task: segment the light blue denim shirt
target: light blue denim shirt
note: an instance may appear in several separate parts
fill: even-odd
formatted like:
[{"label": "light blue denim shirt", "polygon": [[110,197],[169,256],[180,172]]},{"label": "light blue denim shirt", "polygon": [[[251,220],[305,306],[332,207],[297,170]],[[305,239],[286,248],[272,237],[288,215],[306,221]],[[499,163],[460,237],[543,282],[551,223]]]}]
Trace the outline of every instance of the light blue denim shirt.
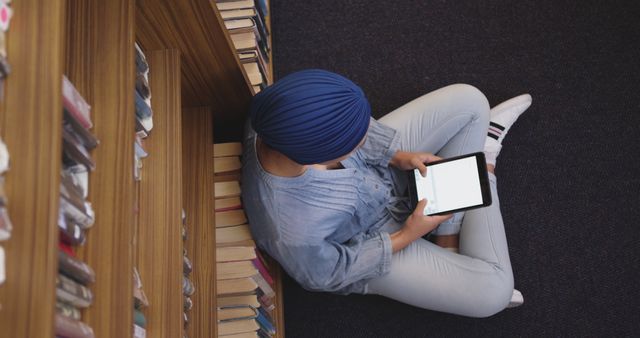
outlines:
[{"label": "light blue denim shirt", "polygon": [[406,199],[401,197],[406,187],[399,172],[389,167],[389,161],[398,149],[399,138],[395,130],[371,119],[365,143],[346,160],[342,162],[344,169],[326,170],[307,169],[300,177],[282,177],[271,175],[262,168],[257,158],[255,147],[256,134],[250,127],[246,128],[243,157],[242,195],[244,207],[248,217],[252,234],[258,246],[278,261],[285,270],[291,276],[307,290],[343,293],[364,293],[368,279],[386,274],[390,268],[392,251],[390,235],[380,229],[387,223],[403,221],[409,213]]}]

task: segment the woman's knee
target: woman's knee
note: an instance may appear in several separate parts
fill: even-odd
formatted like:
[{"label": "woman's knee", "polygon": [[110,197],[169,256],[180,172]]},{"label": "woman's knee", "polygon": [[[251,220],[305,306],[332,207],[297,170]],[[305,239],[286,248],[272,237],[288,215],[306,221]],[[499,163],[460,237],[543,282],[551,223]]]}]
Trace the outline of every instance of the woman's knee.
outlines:
[{"label": "woman's knee", "polygon": [[456,101],[464,103],[469,111],[475,114],[478,119],[489,120],[489,116],[490,106],[487,98],[477,87],[468,84],[458,83],[445,87],[446,89],[451,91]]},{"label": "woman's knee", "polygon": [[511,300],[514,285],[512,276],[510,275],[501,274],[492,279],[489,284],[479,291],[470,309],[469,317],[483,318],[489,317],[505,309]]}]

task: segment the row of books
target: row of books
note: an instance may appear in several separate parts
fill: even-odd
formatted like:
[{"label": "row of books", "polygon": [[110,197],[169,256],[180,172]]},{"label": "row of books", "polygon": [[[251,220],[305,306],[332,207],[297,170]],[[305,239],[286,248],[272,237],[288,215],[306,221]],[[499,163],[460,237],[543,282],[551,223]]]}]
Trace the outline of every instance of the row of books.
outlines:
[{"label": "row of books", "polygon": [[140,46],[136,42],[135,47],[136,54],[135,57],[136,70],[135,97],[135,110],[136,126],[134,162],[134,176],[137,182],[142,179],[142,160],[149,155],[144,146],[144,139],[148,137],[153,127],[153,112],[151,108],[151,93],[148,80],[149,67],[144,54]]},{"label": "row of books", "polygon": [[[11,235],[12,225],[7,207],[8,199],[5,193],[4,184],[5,180],[4,175],[9,168],[9,151],[0,137],[0,243],[9,239]],[[0,286],[4,283],[6,279],[5,258],[6,260],[4,248],[0,244]],[[0,304],[0,311],[2,308],[2,304]]]},{"label": "row of books", "polygon": [[[183,338],[187,338],[187,329],[190,322],[190,318],[189,314],[194,305],[191,297],[195,292],[195,287],[190,277],[193,270],[193,266],[187,254],[186,247],[183,251],[183,295],[184,299],[183,314],[184,328]],[[188,239],[187,224],[187,217],[183,208],[182,213],[182,236],[183,244]]]},{"label": "row of books", "polygon": [[239,180],[241,165],[240,159],[241,151],[240,143],[214,144],[215,203],[216,253],[217,304],[218,336],[267,337],[273,337],[276,333],[274,317],[275,311],[275,284],[265,257],[257,249],[250,232],[240,198],[241,190]]},{"label": "row of books", "polygon": [[239,58],[243,66],[255,93],[257,93],[267,85],[271,77],[269,64],[270,60],[271,45],[270,34],[267,23],[269,15],[269,8],[267,0],[217,0],[215,4],[221,15],[231,38]]},{"label": "row of books", "polygon": [[[148,82],[149,66],[146,60],[146,57],[140,46],[136,42],[135,47],[136,80],[134,92],[135,102],[135,118],[136,122],[134,148],[134,177],[136,182],[143,180],[143,159],[151,156],[144,146],[144,141],[149,135],[153,127],[153,113],[151,107],[151,93]],[[146,308],[150,305],[143,288],[143,284],[137,269],[134,265],[134,278],[133,311],[134,315],[133,322],[133,326],[134,338],[146,338],[147,321],[144,313]],[[134,208],[136,212],[139,212],[139,198],[135,198],[136,207]],[[142,224],[144,225],[137,224],[137,226],[151,226]]]},{"label": "row of books", "polygon": [[89,173],[95,169],[95,163],[90,153],[100,143],[90,130],[93,126],[90,114],[91,108],[67,77],[63,75],[62,84],[63,107],[62,138],[62,168],[61,172],[58,223],[60,238],[58,257],[59,272],[56,279],[56,297],[55,332],[57,337],[80,338],[94,338],[93,330],[86,324],[81,321],[81,310],[90,306],[93,301],[93,295],[89,286],[96,281],[96,277],[92,268],[76,256],[76,248],[86,242],[86,232],[94,225],[95,217],[91,203],[87,201],[89,190]]},{"label": "row of books", "polygon": [[6,34],[9,29],[11,18],[13,13],[12,9],[10,5],[11,0],[0,0],[0,101],[2,101],[4,91],[3,89],[4,85],[4,81],[11,71],[11,68],[7,60],[6,41]]},{"label": "row of books", "polygon": [[[0,242],[7,240],[10,237],[12,226],[7,209],[7,200],[4,188],[4,173],[9,169],[9,151],[0,137]],[[4,81],[10,72],[10,67],[7,61],[7,56],[5,39],[5,35],[9,28],[12,12],[11,8],[8,0],[0,0],[0,101],[2,101],[4,90]],[[0,245],[0,285],[2,285],[6,279],[5,258],[4,246]],[[0,304],[0,311],[2,308],[2,304]]]}]

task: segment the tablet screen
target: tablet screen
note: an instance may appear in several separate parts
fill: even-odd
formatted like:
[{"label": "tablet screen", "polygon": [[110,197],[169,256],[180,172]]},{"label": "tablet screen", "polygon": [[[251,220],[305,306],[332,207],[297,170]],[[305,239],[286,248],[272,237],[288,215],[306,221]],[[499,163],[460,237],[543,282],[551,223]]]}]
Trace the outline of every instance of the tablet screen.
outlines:
[{"label": "tablet screen", "polygon": [[425,207],[424,214],[429,215],[483,204],[482,192],[476,157],[467,157],[452,161],[427,166],[427,176],[423,177],[417,169],[415,169],[416,185],[416,189],[418,200],[427,199],[427,206]]}]

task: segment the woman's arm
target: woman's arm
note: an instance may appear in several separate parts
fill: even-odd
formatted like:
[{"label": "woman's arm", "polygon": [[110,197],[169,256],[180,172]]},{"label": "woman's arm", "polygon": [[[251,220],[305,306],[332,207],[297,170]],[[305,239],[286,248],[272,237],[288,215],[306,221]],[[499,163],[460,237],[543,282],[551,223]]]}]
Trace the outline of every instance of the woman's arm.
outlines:
[{"label": "woman's arm", "polygon": [[419,152],[413,152],[397,151],[393,156],[389,164],[400,169],[405,170],[419,169],[419,170],[423,176],[426,176],[426,168],[425,163],[441,160],[442,158],[429,153]]},{"label": "woman's arm", "polygon": [[407,219],[404,226],[399,231],[395,232],[390,235],[392,246],[392,252],[396,252],[404,248],[417,239],[420,238],[434,229],[441,223],[453,216],[452,215],[426,216],[423,213],[428,201],[423,198],[418,204],[415,210]]}]

